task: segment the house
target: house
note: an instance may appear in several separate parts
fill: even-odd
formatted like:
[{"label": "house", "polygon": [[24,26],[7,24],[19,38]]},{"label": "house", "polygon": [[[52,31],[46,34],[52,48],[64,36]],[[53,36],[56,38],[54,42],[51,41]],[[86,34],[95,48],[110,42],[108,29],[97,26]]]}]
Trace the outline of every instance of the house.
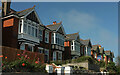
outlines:
[{"label": "house", "polygon": [[81,56],[85,56],[85,44],[81,43],[81,41],[82,40],[84,39],[81,39],[80,38],[80,44],[81,44],[80,47],[80,54]]},{"label": "house", "polygon": [[106,63],[113,62],[114,55],[113,52],[109,51],[111,50],[106,50],[105,53],[105,61]]},{"label": "house", "polygon": [[100,49],[99,51],[99,46],[97,45],[92,45],[91,52],[91,56],[96,59],[97,59],[98,54],[99,56]]},{"label": "house", "polygon": [[74,33],[72,34],[67,34],[65,40],[64,44],[65,46],[64,56],[65,60],[68,59],[74,59],[78,57],[80,57],[80,42],[79,38],[80,40],[79,33]]},{"label": "house", "polygon": [[[91,48],[92,48],[92,43],[91,43],[90,39],[84,40],[83,39],[80,39],[81,44],[85,45],[83,47],[82,50],[81,50],[85,56],[91,56]],[[83,50],[83,51],[82,51]]]},{"label": "house", "polygon": [[52,29],[51,39],[52,37],[51,46],[52,44],[51,55],[52,56],[51,60],[55,61],[59,60],[63,60],[64,55],[63,57],[64,47],[64,43],[66,34],[64,28],[62,24],[62,22],[58,23],[55,21],[52,23],[54,24],[48,25],[45,26],[50,29],[51,31]]},{"label": "house", "polygon": [[2,38],[3,38],[2,45],[23,50],[26,50],[34,52],[39,52],[45,54],[45,62],[50,61],[50,56],[51,52],[50,54],[51,48],[51,35],[52,31],[42,24],[41,20],[40,20],[36,11],[35,10],[35,6],[34,6],[31,8],[26,9],[21,11],[16,11],[10,8],[10,6],[11,2],[2,2],[3,9],[2,10]]},{"label": "house", "polygon": [[101,56],[101,60],[104,60],[104,54],[105,56],[104,47],[99,46],[100,51],[99,54]]}]

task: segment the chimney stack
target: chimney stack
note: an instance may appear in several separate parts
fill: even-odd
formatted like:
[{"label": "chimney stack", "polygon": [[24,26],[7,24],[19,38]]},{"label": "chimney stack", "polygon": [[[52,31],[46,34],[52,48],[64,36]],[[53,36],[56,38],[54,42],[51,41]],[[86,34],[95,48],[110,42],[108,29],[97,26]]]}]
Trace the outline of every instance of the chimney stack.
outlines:
[{"label": "chimney stack", "polygon": [[56,21],[53,21],[53,24],[56,24]]},{"label": "chimney stack", "polygon": [[7,15],[10,11],[10,8],[11,0],[2,0],[2,17]]}]

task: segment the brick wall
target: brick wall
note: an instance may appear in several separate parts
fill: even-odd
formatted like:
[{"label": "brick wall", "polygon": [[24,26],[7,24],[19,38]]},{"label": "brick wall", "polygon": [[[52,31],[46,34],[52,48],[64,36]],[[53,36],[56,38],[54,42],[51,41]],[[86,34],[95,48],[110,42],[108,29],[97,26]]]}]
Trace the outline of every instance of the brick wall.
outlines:
[{"label": "brick wall", "polygon": [[3,46],[7,46],[15,48],[18,48],[18,39],[17,41],[18,35],[18,31],[19,19],[14,17],[9,17],[11,18],[3,19],[2,23],[3,22],[2,28],[3,26],[2,31],[2,41],[3,39],[2,44]]},{"label": "brick wall", "polygon": [[[22,57],[23,52],[25,52],[25,56],[26,55],[30,58],[30,62],[31,62],[35,59],[36,60],[38,60],[39,57],[40,62],[43,63],[44,63],[44,54],[36,52],[33,52],[21,50],[14,48],[4,46],[0,46],[0,50],[1,48],[2,50],[3,59],[1,60],[9,61],[7,62],[13,61],[17,59],[18,59],[19,56],[16,54],[20,54]],[[4,58],[7,57],[7,60]]]}]

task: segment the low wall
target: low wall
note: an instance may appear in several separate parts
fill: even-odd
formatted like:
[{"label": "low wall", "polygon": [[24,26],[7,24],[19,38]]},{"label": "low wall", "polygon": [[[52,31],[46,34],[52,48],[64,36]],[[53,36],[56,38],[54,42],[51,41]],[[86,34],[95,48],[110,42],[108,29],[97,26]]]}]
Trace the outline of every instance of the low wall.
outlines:
[{"label": "low wall", "polygon": [[99,65],[92,63],[92,64],[87,61],[83,61],[85,62],[75,63],[70,63],[65,65],[69,65],[74,66],[82,67],[86,68],[88,70],[93,70],[97,72],[101,71],[100,70],[100,69]]},{"label": "low wall", "polygon": [[[26,51],[22,50],[9,47],[4,46],[0,46],[1,51],[0,49],[1,52],[2,50],[2,55],[3,55],[2,59],[3,61],[7,61],[10,62],[15,60],[19,58],[20,56],[27,55],[27,57],[29,57],[31,63],[33,60],[38,60],[39,57],[40,62],[43,63],[44,63],[44,54],[36,52]],[[20,55],[19,56],[19,54],[20,54]],[[6,58],[5,59],[5,57],[6,57]]]}]

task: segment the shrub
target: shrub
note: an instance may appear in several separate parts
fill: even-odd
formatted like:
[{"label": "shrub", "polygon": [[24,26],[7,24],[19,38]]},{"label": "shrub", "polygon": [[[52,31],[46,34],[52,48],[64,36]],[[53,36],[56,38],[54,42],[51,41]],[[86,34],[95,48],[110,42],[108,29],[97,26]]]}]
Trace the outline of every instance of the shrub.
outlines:
[{"label": "shrub", "polygon": [[34,60],[33,61],[32,63],[28,61],[30,60],[28,59],[26,55],[25,58],[23,55],[22,57],[18,57],[20,58],[16,60],[11,62],[3,61],[2,65],[3,63],[2,68],[2,72],[42,72],[47,73],[45,69],[45,65],[40,63],[40,61],[36,60],[38,61]]},{"label": "shrub", "polygon": [[100,67],[106,68],[105,67],[105,62],[104,61],[100,61],[99,63]]},{"label": "shrub", "polygon": [[90,63],[97,63],[96,59],[95,61],[91,56],[83,56],[76,59],[71,60],[76,63],[83,62],[84,61],[88,61]]}]

